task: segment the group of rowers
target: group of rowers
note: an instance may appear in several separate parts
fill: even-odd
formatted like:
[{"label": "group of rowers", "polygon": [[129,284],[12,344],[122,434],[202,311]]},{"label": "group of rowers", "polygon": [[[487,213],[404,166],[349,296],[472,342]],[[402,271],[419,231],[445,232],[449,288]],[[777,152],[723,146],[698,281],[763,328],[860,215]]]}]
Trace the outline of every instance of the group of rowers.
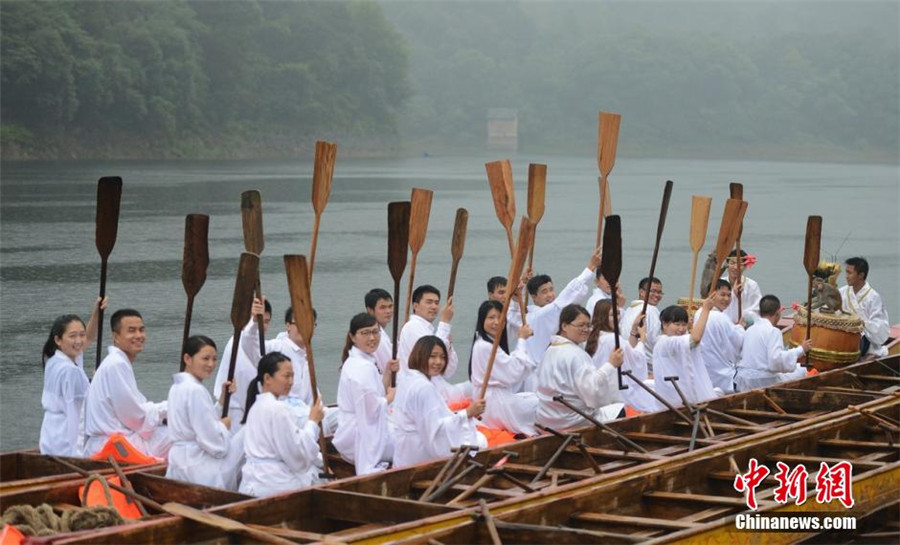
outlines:
[{"label": "group of rowers", "polygon": [[[733,252],[727,268],[693,316],[677,304],[659,311],[664,286],[659,278],[643,278],[638,285],[638,299],[627,305],[620,289],[614,294],[600,272],[600,249],[591,254],[586,268],[557,294],[550,276],[528,274],[514,286],[497,276],[487,282],[487,299],[479,306],[466,382],[451,383],[459,362],[450,333],[454,310],[452,296],[442,308],[440,291],[431,285],[417,286],[412,295],[412,314],[399,333],[396,360],[386,327],[396,310],[390,293],[374,288],[363,297],[365,310],[350,319],[341,365],[336,407],[325,407],[311,389],[304,339],[290,307],[284,312],[284,330],[261,347],[259,321],[266,333],[274,312],[269,301],[256,299],[249,324],[225,345],[225,355],[239,342],[234,378],[228,381],[228,361],[219,366],[212,397],[202,382],[215,374],[219,351],[214,340],[198,334],[186,340],[182,352],[184,371],[176,374],[166,402],[151,402],[139,391],[132,366],[145,345],[145,326],[139,311],[122,308],[111,315],[112,345],[90,382],[83,369],[83,352],[96,337],[98,316],[107,299],[97,299],[87,327],[75,314],[58,317],[43,350],[45,371],[40,449],[45,454],[92,457],[114,436],[121,436],[138,452],[168,461],[167,477],[263,497],[317,483],[323,465],[318,442],[320,431],[332,436],[333,446],[361,475],[449,456],[459,445],[488,446],[483,431],[504,430],[517,437],[538,435],[541,428],[564,430],[625,416],[625,406],[638,413],[702,402],[721,395],[763,387],[806,375],[797,358],[811,349],[811,341],[787,350],[777,325],[783,308],[775,295],[763,295],[757,283],[743,274],[753,257]],[[848,286],[840,289],[844,304],[865,322],[865,339],[869,354],[880,355],[890,327],[880,296],[867,284],[868,263],[860,257],[845,261]],[[480,395],[494,342],[499,344],[483,399]],[[530,299],[524,321],[518,301],[526,289]],[[501,314],[508,289],[513,291],[504,326]],[[221,417],[226,391],[231,393],[226,417]],[[618,318],[620,338],[614,338],[614,314]],[[740,290],[742,316],[733,293]],[[618,370],[626,377],[620,390]]]}]

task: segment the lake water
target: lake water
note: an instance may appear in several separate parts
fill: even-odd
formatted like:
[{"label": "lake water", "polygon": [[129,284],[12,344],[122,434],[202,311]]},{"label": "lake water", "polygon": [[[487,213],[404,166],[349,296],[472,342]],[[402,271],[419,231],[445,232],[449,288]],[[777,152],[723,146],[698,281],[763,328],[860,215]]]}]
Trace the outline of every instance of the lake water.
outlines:
[{"label": "lake water", "polygon": [[[266,245],[261,264],[263,290],[274,303],[276,332],[289,299],[281,255],[308,252],[313,219],[310,201],[311,161],[167,162],[44,162],[3,164],[0,200],[0,449],[36,447],[42,418],[40,350],[55,316],[74,312],[86,317],[98,290],[99,258],[94,245],[95,183],[100,176],[117,175],[124,179],[118,239],[109,264],[108,289],[111,310],[132,306],[143,313],[149,334],[145,349],[134,366],[139,386],[151,400],[164,400],[178,365],[186,298],[180,281],[184,218],[189,212],[211,215],[209,276],[195,302],[191,332],[209,335],[223,347],[231,332],[230,307],[238,256],[243,249],[239,193],[254,187],[262,191]],[[823,215],[822,257],[831,257],[850,234],[837,259],[860,255],[870,259],[870,282],[882,294],[893,322],[900,322],[900,173],[897,166],[673,160],[633,160],[620,157],[610,178],[613,211],[622,216],[625,265],[621,274],[627,298],[635,298],[637,281],[648,273],[663,186],[667,178],[676,181],[657,267],[665,289],[664,306],[689,293],[691,254],[688,237],[691,195],[698,194],[714,197],[705,253],[713,247],[730,181],[742,181],[749,204],[741,245],[760,259],[749,275],[758,281],[764,293],[776,293],[786,304],[806,297],[806,277],[802,257],[807,215]],[[408,199],[413,186],[435,190],[428,237],[418,259],[416,283],[431,283],[445,290],[450,266],[450,237],[457,207],[469,210],[468,236],[458,278],[453,333],[461,362],[456,379],[464,377],[477,308],[485,296],[485,282],[491,275],[505,274],[509,265],[505,234],[495,216],[483,164],[494,158],[474,157],[344,160],[339,157],[330,201],[321,224],[312,297],[320,316],[314,342],[319,383],[326,401],[335,401],[340,351],[351,316],[363,309],[363,296],[371,287],[393,287],[386,263],[386,202]],[[582,270],[593,247],[598,206],[597,167],[594,157],[515,157],[513,161],[519,212],[525,212],[528,161],[548,164],[546,212],[537,230],[535,269],[551,275],[559,288]],[[93,371],[94,347],[85,356],[89,376]]]}]

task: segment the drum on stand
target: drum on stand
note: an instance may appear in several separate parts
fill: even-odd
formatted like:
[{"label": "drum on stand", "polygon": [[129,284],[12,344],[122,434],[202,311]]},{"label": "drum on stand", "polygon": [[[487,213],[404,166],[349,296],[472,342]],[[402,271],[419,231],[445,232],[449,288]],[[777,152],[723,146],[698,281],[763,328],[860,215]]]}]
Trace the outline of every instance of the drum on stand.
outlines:
[{"label": "drum on stand", "polygon": [[[811,338],[813,347],[807,357],[807,362],[818,371],[826,371],[858,362],[860,355],[859,346],[864,324],[858,316],[850,314],[829,314],[813,312],[812,317]],[[798,307],[794,316],[794,326],[792,330],[790,343],[792,347],[799,346],[806,338],[808,314],[804,307]]]}]

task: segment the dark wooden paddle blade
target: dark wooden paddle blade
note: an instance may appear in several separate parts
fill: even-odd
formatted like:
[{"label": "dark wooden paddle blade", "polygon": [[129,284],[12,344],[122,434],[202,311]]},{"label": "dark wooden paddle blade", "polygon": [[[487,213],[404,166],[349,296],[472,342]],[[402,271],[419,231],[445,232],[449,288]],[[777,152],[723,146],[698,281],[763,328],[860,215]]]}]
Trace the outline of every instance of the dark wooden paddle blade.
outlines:
[{"label": "dark wooden paddle blade", "polygon": [[236,331],[242,329],[250,319],[255,289],[258,279],[259,256],[249,252],[242,252],[238,268],[231,309],[231,323]]},{"label": "dark wooden paddle blade", "polygon": [[388,203],[388,253],[387,260],[389,269],[393,279],[397,282],[402,278],[407,262],[411,203],[406,201]]},{"label": "dark wooden paddle blade", "polygon": [[733,182],[729,184],[730,198],[739,200],[743,200],[743,185],[740,183]]},{"label": "dark wooden paddle blade", "polygon": [[503,160],[486,163],[485,165],[496,214],[502,225],[507,229],[511,229],[515,218],[515,197],[511,166],[509,160]]},{"label": "dark wooden paddle blade", "polygon": [[314,210],[317,215],[323,212],[329,200],[336,157],[337,145],[334,143],[322,141],[316,141],[315,157],[312,190],[312,202]]},{"label": "dark wooden paddle blade", "polygon": [[694,195],[692,198],[692,205],[690,229],[690,243],[692,250],[696,253],[700,251],[705,243],[708,227],[708,223],[712,199],[708,197]]},{"label": "dark wooden paddle blade", "polygon": [[599,111],[598,138],[598,151],[597,155],[598,167],[603,177],[606,178],[614,167],[619,129],[621,118],[621,114]]},{"label": "dark wooden paddle blade", "polygon": [[195,296],[205,283],[209,261],[208,242],[209,216],[202,214],[187,214],[185,221],[185,231],[182,276],[183,285],[186,293],[191,297]]},{"label": "dark wooden paddle blade", "polygon": [[[508,278],[521,278],[527,258],[529,250],[533,242],[535,233],[536,223],[527,216],[523,216],[521,221],[516,243],[516,248],[510,272]],[[514,290],[508,290],[508,296],[510,299]]]},{"label": "dark wooden paddle blade", "polygon": [[262,213],[261,200],[261,196],[259,190],[248,190],[241,193],[241,210],[243,234],[245,251],[261,255],[264,249],[264,237]]},{"label": "dark wooden paddle blade", "polygon": [[116,241],[122,189],[122,177],[104,177],[99,179],[97,189],[96,223],[95,240],[97,249],[102,259],[107,259],[114,247]]},{"label": "dark wooden paddle blade", "polygon": [[451,256],[454,260],[458,260],[462,257],[466,240],[468,216],[468,211],[464,208],[459,208],[456,213],[454,228],[451,243]]},{"label": "dark wooden paddle blade", "polygon": [[315,322],[309,282],[308,269],[306,257],[302,255],[285,255],[284,260],[292,309],[296,324],[305,341],[309,343],[313,335]]},{"label": "dark wooden paddle blade", "polygon": [[527,212],[528,217],[537,225],[540,221],[544,213],[545,207],[546,173],[548,167],[544,164],[535,164],[533,163],[529,165],[528,181]]},{"label": "dark wooden paddle blade", "polygon": [[610,215],[605,218],[605,227],[602,245],[602,258],[600,268],[603,276],[611,286],[617,283],[622,269],[622,256],[621,223],[620,216],[616,215]]},{"label": "dark wooden paddle blade", "polygon": [[803,262],[808,275],[812,276],[819,264],[820,256],[820,248],[822,221],[822,216],[809,216],[806,229],[804,255]]},{"label": "dark wooden paddle blade", "polygon": [[433,197],[433,191],[420,188],[413,188],[411,193],[410,206],[409,247],[414,254],[419,252],[423,246],[426,238],[428,225]]},{"label": "dark wooden paddle blade", "polygon": [[715,291],[715,284],[719,277],[722,265],[734,244],[735,238],[732,236],[735,230],[734,226],[742,217],[741,210],[743,201],[735,199],[727,199],[721,222],[717,240],[715,252],[716,264],[709,289],[709,293]]}]

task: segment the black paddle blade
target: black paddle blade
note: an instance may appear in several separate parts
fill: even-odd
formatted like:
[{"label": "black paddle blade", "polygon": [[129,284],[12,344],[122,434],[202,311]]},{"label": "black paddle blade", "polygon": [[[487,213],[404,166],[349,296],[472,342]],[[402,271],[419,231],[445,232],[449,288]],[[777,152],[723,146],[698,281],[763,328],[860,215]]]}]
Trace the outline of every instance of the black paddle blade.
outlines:
[{"label": "black paddle blade", "polygon": [[406,201],[388,203],[388,266],[393,279],[397,282],[402,278],[407,262],[411,203]]},{"label": "black paddle blade", "polygon": [[185,233],[182,275],[183,285],[186,293],[190,296],[195,296],[200,290],[205,282],[209,263],[208,240],[209,216],[202,214],[187,214],[185,222]]},{"label": "black paddle blade", "polygon": [[231,322],[236,332],[244,327],[250,319],[255,288],[258,281],[259,261],[259,256],[249,252],[242,252],[238,268],[233,297],[231,312]]},{"label": "black paddle blade", "polygon": [[103,259],[108,258],[116,242],[122,187],[122,177],[104,177],[99,179],[97,190],[96,223],[95,241],[98,252]]},{"label": "black paddle blade", "polygon": [[601,272],[606,280],[613,286],[617,283],[621,272],[622,260],[621,223],[619,215],[610,215],[605,217],[605,227],[603,235],[601,268]]}]

